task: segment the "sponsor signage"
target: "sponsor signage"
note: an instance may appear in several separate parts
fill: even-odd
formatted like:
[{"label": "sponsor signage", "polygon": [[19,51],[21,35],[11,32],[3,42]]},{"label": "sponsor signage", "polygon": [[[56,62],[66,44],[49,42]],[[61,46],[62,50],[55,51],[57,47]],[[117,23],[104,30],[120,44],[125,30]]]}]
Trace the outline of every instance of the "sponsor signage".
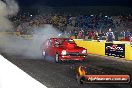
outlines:
[{"label": "sponsor signage", "polygon": [[118,57],[125,58],[125,44],[116,44],[110,43],[106,43],[105,46],[105,55]]}]

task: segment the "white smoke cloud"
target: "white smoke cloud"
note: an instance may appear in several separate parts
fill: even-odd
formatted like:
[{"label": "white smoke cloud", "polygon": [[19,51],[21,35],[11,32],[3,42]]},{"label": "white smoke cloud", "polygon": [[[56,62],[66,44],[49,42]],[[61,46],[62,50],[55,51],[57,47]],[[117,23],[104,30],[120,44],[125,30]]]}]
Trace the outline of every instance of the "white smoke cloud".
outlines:
[{"label": "white smoke cloud", "polygon": [[9,35],[0,37],[0,45],[2,52],[4,52],[11,55],[15,55],[24,56],[28,58],[28,57],[32,59],[42,59],[41,56],[42,58],[41,46],[44,41],[52,37],[58,37],[58,36],[60,32],[55,29],[55,28],[50,25],[46,25],[42,28],[37,28],[35,33],[31,39],[24,39],[20,37]]},{"label": "white smoke cloud", "polygon": [[11,30],[13,27],[12,23],[9,21],[8,16],[11,16],[16,15],[19,10],[19,7],[17,3],[13,0],[0,0],[0,31],[2,31]]},{"label": "white smoke cloud", "polygon": [[[41,27],[33,29],[34,30],[36,30],[34,35],[33,36],[31,40],[26,39],[28,40],[21,38],[23,37],[19,37],[15,35],[3,34],[1,36],[1,32],[0,35],[0,52],[3,52],[7,54],[22,56],[26,56],[32,58],[40,58],[42,54],[40,53],[42,53],[40,49],[41,44],[46,40],[51,37],[57,37],[60,32],[58,31],[50,25],[46,25],[43,27]],[[9,22],[8,16],[12,16],[16,14],[17,14],[17,13],[19,9],[19,7],[17,3],[13,0],[4,0],[4,3],[3,0],[0,0],[0,31],[12,30],[13,28],[12,22],[10,20]]]}]

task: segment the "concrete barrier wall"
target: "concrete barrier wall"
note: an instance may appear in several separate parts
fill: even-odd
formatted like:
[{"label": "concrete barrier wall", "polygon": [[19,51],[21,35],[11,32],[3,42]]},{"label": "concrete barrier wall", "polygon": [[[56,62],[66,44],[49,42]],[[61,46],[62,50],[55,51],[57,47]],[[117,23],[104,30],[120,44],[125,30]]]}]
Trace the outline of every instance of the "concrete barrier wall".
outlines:
[{"label": "concrete barrier wall", "polygon": [[125,45],[125,59],[128,60],[132,60],[132,47],[130,45],[126,44]]},{"label": "concrete barrier wall", "polygon": [[13,34],[20,35],[20,32],[0,32],[0,36],[1,35]]},{"label": "concrete barrier wall", "polygon": [[[75,42],[76,42],[78,46],[83,47],[87,49],[88,53],[93,54],[104,56],[105,56],[105,43],[107,42],[101,42],[91,41],[77,40],[75,38]],[[125,44],[125,59],[128,60],[132,60],[132,48],[129,44]],[[117,42],[119,43],[115,42],[115,44],[121,44],[121,42]]]},{"label": "concrete barrier wall", "polygon": [[92,54],[103,55],[104,57],[105,53],[105,42],[96,42],[90,41],[86,41],[80,40],[82,41],[78,40],[76,40],[74,41],[78,44],[76,45],[83,47],[87,49],[88,53]]}]

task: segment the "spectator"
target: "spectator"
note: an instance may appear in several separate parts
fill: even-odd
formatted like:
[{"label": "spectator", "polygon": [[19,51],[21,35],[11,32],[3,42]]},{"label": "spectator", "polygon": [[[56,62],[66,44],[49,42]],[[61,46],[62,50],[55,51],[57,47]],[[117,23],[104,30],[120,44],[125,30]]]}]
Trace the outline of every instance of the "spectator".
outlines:
[{"label": "spectator", "polygon": [[128,41],[130,40],[130,35],[131,35],[129,31],[127,30],[125,33],[125,40]]},{"label": "spectator", "polygon": [[115,37],[114,36],[114,32],[113,34],[111,27],[108,32],[106,34],[107,40],[105,41],[109,42],[113,42],[113,40]]},{"label": "spectator", "polygon": [[84,40],[86,38],[87,34],[87,30],[85,28],[84,33]]},{"label": "spectator", "polygon": [[88,39],[92,39],[93,34],[92,31],[88,31]]},{"label": "spectator", "polygon": [[115,41],[118,41],[119,34],[116,30],[114,34],[115,36]]},{"label": "spectator", "polygon": [[132,36],[130,36],[130,44],[132,48]]},{"label": "spectator", "polygon": [[79,31],[78,35],[78,39],[81,39],[82,37],[82,31]]},{"label": "spectator", "polygon": [[76,37],[74,38],[77,39],[78,34],[77,27],[75,27],[72,34]]},{"label": "spectator", "polygon": [[[116,31],[115,34],[115,40],[118,40],[118,36],[119,36],[118,32],[120,32],[116,29],[120,29],[122,32],[121,33],[121,37],[124,39],[129,37],[130,33],[129,31],[122,31],[122,29],[124,29],[128,22],[130,25],[131,19],[131,15],[127,17],[128,16],[111,16],[103,16],[103,14],[99,15],[73,15],[58,14],[52,13],[54,14],[47,14],[31,15],[28,11],[27,13],[29,14],[22,14],[22,13],[18,15],[12,19],[14,23],[16,28],[18,28],[14,31],[19,31],[24,34],[31,34],[29,33],[34,31],[32,29],[36,28],[37,29],[36,27],[43,27],[45,23],[46,24],[50,24],[54,26],[56,28],[62,32],[66,32],[65,31],[68,33],[72,31],[72,35],[74,35],[76,39],[76,37],[85,39],[86,36],[88,36],[88,39],[93,39],[93,36],[95,40],[96,38],[98,33],[96,32],[95,34],[95,31],[104,31],[104,33],[102,34],[100,33],[99,35],[101,40],[103,35],[104,37],[104,34],[109,34],[107,31],[107,33],[105,32],[108,27],[110,27]],[[72,29],[76,28],[76,30],[72,30]],[[78,34],[78,31],[82,31],[80,32]],[[70,26],[69,28],[66,26]],[[81,36],[78,35],[80,34]],[[25,11],[24,13],[26,13]],[[93,30],[94,29],[96,30]]]},{"label": "spectator", "polygon": [[124,30],[119,34],[121,35],[121,39],[125,39],[125,31]]}]

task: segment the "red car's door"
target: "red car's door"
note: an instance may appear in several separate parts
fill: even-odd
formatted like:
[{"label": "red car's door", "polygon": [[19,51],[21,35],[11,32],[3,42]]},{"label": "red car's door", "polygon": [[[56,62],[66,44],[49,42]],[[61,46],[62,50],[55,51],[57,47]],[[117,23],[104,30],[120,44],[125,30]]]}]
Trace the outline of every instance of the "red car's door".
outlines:
[{"label": "red car's door", "polygon": [[48,46],[49,45],[46,51],[48,55],[54,57],[55,55],[55,49],[57,48],[55,48],[53,40],[49,40]]}]

